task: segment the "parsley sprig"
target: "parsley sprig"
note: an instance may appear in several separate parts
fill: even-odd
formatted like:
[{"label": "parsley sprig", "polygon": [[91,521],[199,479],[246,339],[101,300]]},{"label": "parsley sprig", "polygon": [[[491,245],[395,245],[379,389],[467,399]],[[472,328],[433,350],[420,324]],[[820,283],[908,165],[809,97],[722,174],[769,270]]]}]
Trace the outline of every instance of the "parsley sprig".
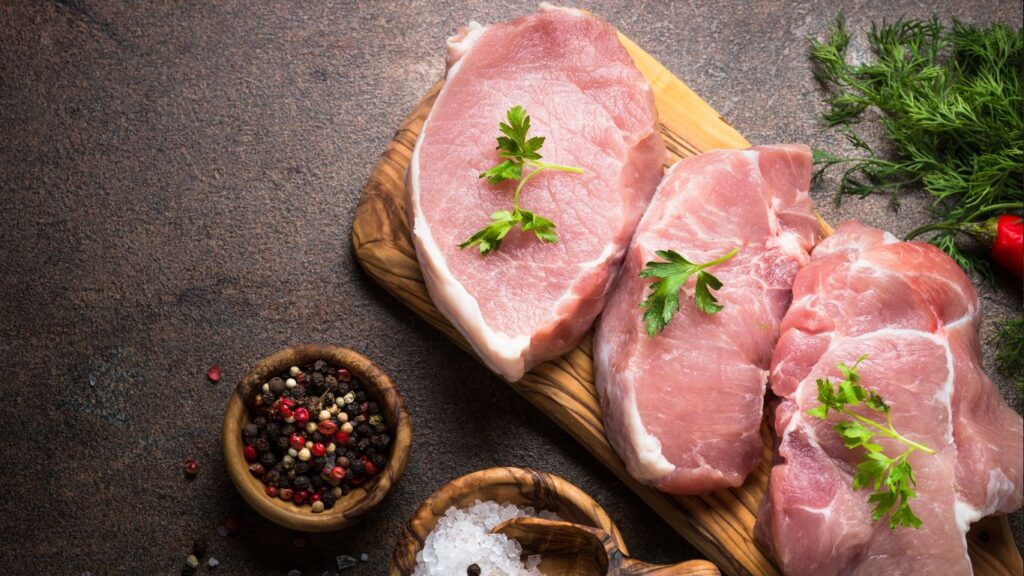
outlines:
[{"label": "parsley sprig", "polygon": [[[873,491],[867,501],[873,505],[872,518],[877,521],[889,513],[889,528],[908,527],[921,528],[921,520],[911,510],[909,502],[916,497],[916,479],[908,459],[909,455],[918,450],[930,454],[936,453],[933,449],[909,439],[897,432],[893,426],[890,407],[875,390],[870,391],[861,386],[857,367],[868,357],[862,354],[851,367],[842,362],[837,365],[844,378],[836,386],[827,378],[817,380],[819,406],[808,411],[809,415],[825,421],[831,412],[849,417],[835,424],[834,428],[848,449],[865,448],[864,460],[857,466],[853,482],[853,490],[869,488]],[[873,441],[877,434],[905,444],[906,450],[894,457],[886,456],[882,446]],[[850,410],[862,404],[870,410],[885,415],[884,424]]]},{"label": "parsley sprig", "polygon": [[697,274],[695,289],[695,302],[698,309],[710,315],[716,314],[723,308],[710,291],[722,288],[722,282],[704,269],[726,262],[739,252],[739,248],[734,248],[723,256],[703,264],[692,263],[673,250],[660,250],[655,254],[666,262],[649,261],[640,273],[641,278],[658,278],[659,280],[651,284],[651,293],[639,306],[644,309],[643,317],[648,335],[653,337],[665,328],[680,306],[678,293],[680,289],[693,274]]},{"label": "parsley sprig", "polygon": [[[513,211],[501,210],[491,214],[491,223],[477,231],[467,240],[458,246],[462,249],[478,244],[482,256],[498,249],[507,234],[519,224],[524,231],[532,231],[539,240],[550,243],[558,243],[555,225],[552,221],[520,207],[520,193],[525,183],[547,169],[582,174],[584,170],[577,167],[540,162],[542,156],[538,153],[546,139],[542,136],[527,137],[530,127],[530,117],[522,106],[517,105],[506,112],[507,122],[499,123],[499,130],[504,135],[497,137],[497,149],[503,161],[480,174],[479,178],[486,178],[492,184],[499,184],[507,180],[518,181],[513,198]],[[524,170],[527,166],[534,169],[524,175]]]}]

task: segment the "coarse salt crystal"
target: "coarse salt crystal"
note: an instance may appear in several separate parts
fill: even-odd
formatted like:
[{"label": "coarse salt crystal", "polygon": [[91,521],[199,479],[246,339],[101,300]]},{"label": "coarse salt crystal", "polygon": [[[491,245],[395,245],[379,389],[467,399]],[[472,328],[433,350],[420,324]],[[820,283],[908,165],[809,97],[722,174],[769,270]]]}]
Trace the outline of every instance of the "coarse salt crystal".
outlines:
[{"label": "coarse salt crystal", "polygon": [[502,505],[492,501],[482,502],[478,500],[466,509],[449,508],[426,539],[421,550],[417,555],[417,566],[412,576],[450,576],[454,574],[465,574],[469,565],[476,563],[484,574],[501,574],[509,576],[543,576],[538,569],[541,558],[537,555],[529,556],[525,565],[521,560],[522,548],[518,542],[503,535],[489,533],[493,528],[502,522],[516,518],[534,516],[557,519],[557,515],[543,510],[539,515],[531,507],[521,508],[510,504]]}]

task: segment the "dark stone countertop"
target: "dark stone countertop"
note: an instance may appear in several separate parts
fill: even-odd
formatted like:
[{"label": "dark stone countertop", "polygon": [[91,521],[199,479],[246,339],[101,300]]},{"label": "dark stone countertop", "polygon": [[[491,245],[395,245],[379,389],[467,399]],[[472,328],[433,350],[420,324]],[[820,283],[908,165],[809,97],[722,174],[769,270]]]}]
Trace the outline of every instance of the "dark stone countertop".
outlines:
[{"label": "dark stone countertop", "polygon": [[[501,21],[532,10],[533,2],[295,3],[160,3],[9,0],[0,4],[0,245],[0,344],[5,362],[0,421],[4,461],[0,508],[0,570],[6,574],[177,574],[194,536],[205,536],[224,574],[281,575],[293,567],[318,576],[341,554],[369,553],[370,561],[345,574],[384,574],[399,526],[423,499],[445,482],[469,471],[497,465],[528,465],[560,474],[594,496],[620,525],[635,555],[650,561],[677,561],[696,553],[553,423],[367,278],[352,257],[351,217],[367,176],[402,119],[443,70],[443,40],[466,20]],[[309,537],[306,548],[294,548],[291,534],[264,521],[243,504],[224,472],[219,439],[222,412],[232,385],[255,360],[288,344],[320,341],[352,347],[387,367],[404,394],[414,425],[414,447],[405,477],[376,515],[354,530]],[[841,138],[819,128],[822,97],[807,65],[806,36],[823,33],[841,7],[855,31],[872,19],[950,14],[969,22],[1022,22],[1020,2],[927,2],[586,2],[667,65],[754,142],[800,141],[835,150]],[[821,212],[832,222],[850,217],[903,234],[923,218],[921,198],[908,197],[897,214],[883,197],[834,204],[834,179],[813,190]],[[995,289],[982,286],[984,338],[991,336],[994,321],[1021,312],[1021,286],[1005,280]],[[242,519],[238,534],[223,539],[215,529],[231,514]],[[180,466],[190,456],[204,467],[195,482],[184,481]],[[214,362],[223,366],[224,382],[207,383],[204,370]],[[1000,377],[1003,393],[1020,411],[1021,397]]]}]

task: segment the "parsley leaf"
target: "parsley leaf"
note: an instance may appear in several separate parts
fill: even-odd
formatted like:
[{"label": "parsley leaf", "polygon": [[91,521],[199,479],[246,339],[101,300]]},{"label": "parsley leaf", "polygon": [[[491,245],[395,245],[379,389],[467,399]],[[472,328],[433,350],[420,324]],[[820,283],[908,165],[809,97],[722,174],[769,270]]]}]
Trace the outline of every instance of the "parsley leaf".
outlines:
[{"label": "parsley leaf", "polygon": [[[543,136],[528,137],[530,118],[525,109],[517,104],[506,112],[507,122],[500,122],[499,127],[502,136],[497,137],[497,148],[499,156],[504,160],[481,173],[478,177],[487,179],[490,184],[496,185],[506,181],[518,181],[513,198],[513,208],[512,212],[505,210],[491,214],[491,223],[477,231],[467,240],[459,244],[460,250],[478,244],[480,253],[484,255],[499,249],[505,236],[518,225],[525,231],[532,231],[539,240],[550,243],[558,243],[554,222],[532,212],[520,208],[519,197],[524,184],[531,178],[545,170],[555,170],[583,174],[582,168],[540,162],[542,156],[538,153],[546,140]],[[526,167],[534,168],[530,172],[523,174]]]},{"label": "parsley leaf", "polygon": [[[816,380],[819,405],[807,411],[810,416],[827,421],[830,411],[849,417],[835,424],[834,429],[849,449],[864,448],[864,460],[857,465],[852,485],[854,490],[867,488],[873,491],[867,501],[873,505],[872,518],[877,521],[889,514],[889,528],[909,527],[920,528],[922,522],[913,512],[909,504],[910,500],[917,498],[915,477],[908,456],[918,450],[933,455],[935,451],[901,435],[893,427],[890,407],[876,391],[864,389],[859,383],[858,366],[868,357],[862,354],[852,366],[841,363],[837,366],[844,379],[834,386],[828,378]],[[908,447],[894,459],[887,456],[882,446],[873,441],[876,434],[898,441]],[[862,405],[873,411],[884,414],[887,420],[883,424],[852,411],[851,407]]]},{"label": "parsley leaf", "polygon": [[711,291],[722,288],[722,282],[704,269],[729,261],[740,249],[734,248],[722,257],[703,264],[692,263],[673,250],[658,250],[655,254],[665,262],[650,261],[640,273],[641,278],[657,278],[657,281],[651,284],[651,293],[639,306],[644,309],[643,318],[649,336],[653,337],[665,328],[680,306],[678,293],[692,275],[696,274],[695,291],[695,305],[702,311],[710,315],[717,314],[722,308]]}]

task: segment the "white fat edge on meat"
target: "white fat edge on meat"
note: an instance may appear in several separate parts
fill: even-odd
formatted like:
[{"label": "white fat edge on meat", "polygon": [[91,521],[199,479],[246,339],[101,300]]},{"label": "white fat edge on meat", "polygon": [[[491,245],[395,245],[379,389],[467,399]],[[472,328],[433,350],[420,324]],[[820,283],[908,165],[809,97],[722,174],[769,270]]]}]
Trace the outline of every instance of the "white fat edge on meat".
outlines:
[{"label": "white fat edge on meat", "polygon": [[632,370],[628,368],[618,376],[626,391],[623,408],[628,441],[632,447],[639,465],[627,460],[627,467],[632,476],[643,482],[653,483],[671,474],[677,468],[663,455],[661,441],[649,432],[644,424],[640,414],[636,396],[636,384]]},{"label": "white fat edge on meat", "polygon": [[[524,354],[530,342],[530,335],[510,335],[492,330],[485,322],[478,302],[452,274],[439,246],[426,222],[419,199],[419,153],[433,112],[432,108],[425,121],[414,148],[407,175],[407,180],[414,209],[413,239],[419,253],[427,255],[426,261],[430,264],[421,267],[432,293],[445,294],[448,298],[433,297],[433,301],[440,311],[463,333],[478,355],[488,367],[510,381],[518,380],[524,373]],[[474,22],[465,28],[460,35],[449,39],[448,44],[450,55],[454,47],[459,53],[454,63],[450,62],[446,77],[450,79],[458,72],[463,57],[488,29]],[[443,99],[445,89],[443,85],[434,106]]]},{"label": "white fat edge on meat", "polygon": [[575,16],[583,16],[587,14],[580,9],[558,6],[545,1],[538,4],[538,11],[542,12],[551,11],[562,11]]}]

